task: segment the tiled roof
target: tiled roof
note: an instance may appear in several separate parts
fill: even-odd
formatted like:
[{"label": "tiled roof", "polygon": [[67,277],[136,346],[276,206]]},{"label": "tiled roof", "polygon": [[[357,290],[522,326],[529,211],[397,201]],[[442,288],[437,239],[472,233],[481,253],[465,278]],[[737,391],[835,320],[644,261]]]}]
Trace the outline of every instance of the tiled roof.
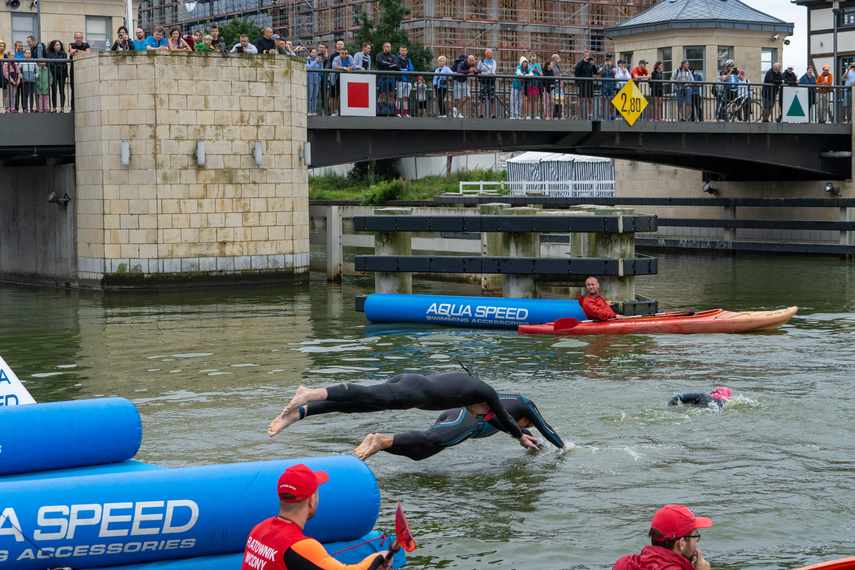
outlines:
[{"label": "tiled roof", "polygon": [[737,0],[662,0],[657,5],[638,15],[606,30],[607,35],[614,36],[671,29],[712,28],[758,30],[792,33],[793,25],[748,6]]}]

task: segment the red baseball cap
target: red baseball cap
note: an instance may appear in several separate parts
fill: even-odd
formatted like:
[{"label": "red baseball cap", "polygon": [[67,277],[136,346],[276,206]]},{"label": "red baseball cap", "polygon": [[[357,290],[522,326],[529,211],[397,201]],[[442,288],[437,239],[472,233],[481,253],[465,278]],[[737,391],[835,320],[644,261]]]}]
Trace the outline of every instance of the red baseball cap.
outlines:
[{"label": "red baseball cap", "polygon": [[657,511],[652,520],[651,528],[661,532],[664,536],[655,540],[663,541],[666,540],[674,540],[684,536],[694,529],[699,528],[708,528],[712,526],[711,519],[702,517],[695,517],[688,508],[682,505],[667,505]]},{"label": "red baseball cap", "polygon": [[[277,492],[280,494],[280,499],[286,502],[295,503],[304,501],[313,495],[320,485],[328,481],[329,477],[327,473],[323,471],[313,471],[304,464],[297,464],[285,470],[278,480]],[[282,494],[294,495],[295,499],[281,499]]]}]

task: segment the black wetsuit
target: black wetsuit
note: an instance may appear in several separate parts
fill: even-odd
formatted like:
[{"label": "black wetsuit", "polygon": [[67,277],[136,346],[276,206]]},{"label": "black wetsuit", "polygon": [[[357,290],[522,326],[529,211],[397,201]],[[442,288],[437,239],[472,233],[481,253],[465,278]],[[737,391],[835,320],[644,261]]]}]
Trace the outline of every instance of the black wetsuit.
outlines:
[{"label": "black wetsuit", "polygon": [[496,391],[480,379],[465,372],[449,372],[433,375],[401,374],[382,384],[365,386],[357,384],[343,384],[327,388],[327,400],[312,403],[300,408],[300,419],[307,416],[333,412],[350,413],[361,413],[416,408],[426,410],[446,410],[450,408],[463,407],[485,402],[494,414],[498,425],[517,439],[522,438],[522,431],[505,408]]},{"label": "black wetsuit", "polygon": [[668,403],[668,405],[677,405],[679,401],[684,404],[694,405],[700,407],[707,407],[712,404],[722,407],[725,401],[710,394],[702,393],[686,393],[684,394],[675,395]]},{"label": "black wetsuit", "polygon": [[[416,461],[428,458],[447,448],[458,444],[471,438],[481,438],[491,436],[506,429],[494,418],[488,421],[476,419],[463,408],[455,408],[442,413],[430,429],[422,431],[412,431],[395,435],[392,446],[384,450],[389,453],[404,456]],[[499,398],[504,407],[515,420],[526,419],[552,444],[561,449],[565,444],[555,431],[543,418],[534,402],[518,394],[507,394],[501,393]],[[528,435],[532,434],[527,430],[523,430]]]}]

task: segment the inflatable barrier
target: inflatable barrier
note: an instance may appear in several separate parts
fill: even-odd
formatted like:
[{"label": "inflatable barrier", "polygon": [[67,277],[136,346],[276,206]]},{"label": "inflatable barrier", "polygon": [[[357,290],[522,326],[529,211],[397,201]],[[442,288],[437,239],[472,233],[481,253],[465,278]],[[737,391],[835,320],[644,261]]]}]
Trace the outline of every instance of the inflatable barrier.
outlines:
[{"label": "inflatable barrier", "polygon": [[229,553],[243,552],[247,536],[254,525],[278,513],[277,480],[286,468],[299,462],[327,472],[331,479],[320,487],[320,503],[316,515],[305,527],[305,534],[325,543],[362,537],[372,531],[379,512],[379,489],[373,473],[360,459],[348,456],[325,457],[146,471],[64,478],[59,486],[55,479],[8,481],[0,483],[0,562],[17,570],[42,570],[46,567],[88,568]]},{"label": "inflatable barrier", "polygon": [[140,447],[142,434],[141,418],[133,403],[123,398],[105,398],[40,404],[29,404],[4,408],[0,420],[0,475],[118,462],[133,458]]},{"label": "inflatable barrier", "polygon": [[120,473],[127,474],[139,472],[166,469],[165,467],[132,460],[127,460],[116,463],[69,468],[46,471],[4,475],[0,475],[0,484],[13,481],[25,481],[74,477]]},{"label": "inflatable barrier", "polygon": [[[108,567],[102,570],[240,570],[244,554],[242,552],[229,554],[173,560],[167,560],[138,564]],[[356,564],[372,553],[384,550],[388,550],[395,537],[391,536],[383,538],[383,533],[373,531],[367,535],[355,540],[328,543],[324,544],[325,549],[343,564]],[[406,564],[406,553],[402,548],[393,557],[393,568],[397,568]]]},{"label": "inflatable barrier", "polygon": [[364,304],[365,317],[373,323],[408,322],[430,323],[450,326],[500,328],[516,328],[523,324],[541,324],[568,317],[584,320],[585,316],[578,301],[565,300],[494,298],[399,294],[372,294],[367,297]]}]

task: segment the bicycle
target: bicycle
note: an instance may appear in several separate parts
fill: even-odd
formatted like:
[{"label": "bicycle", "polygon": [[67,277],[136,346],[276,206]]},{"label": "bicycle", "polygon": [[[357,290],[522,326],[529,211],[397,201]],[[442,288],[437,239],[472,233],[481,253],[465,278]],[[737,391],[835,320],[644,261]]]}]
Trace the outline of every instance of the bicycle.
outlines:
[{"label": "bicycle", "polygon": [[762,108],[759,102],[752,99],[750,94],[743,94],[727,102],[724,111],[724,117],[726,122],[734,122],[738,120],[746,122],[756,122],[761,120],[762,116]]}]

